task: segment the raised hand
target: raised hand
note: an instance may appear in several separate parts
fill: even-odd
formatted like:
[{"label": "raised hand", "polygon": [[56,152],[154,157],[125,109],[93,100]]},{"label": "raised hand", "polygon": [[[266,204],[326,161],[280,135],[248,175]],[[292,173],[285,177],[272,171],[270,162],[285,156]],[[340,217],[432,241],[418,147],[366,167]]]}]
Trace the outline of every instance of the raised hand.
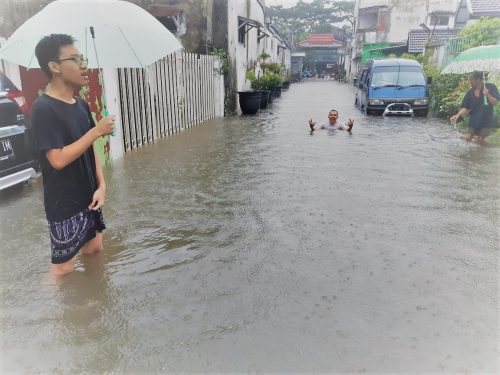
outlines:
[{"label": "raised hand", "polygon": [[312,119],[309,120],[309,125],[311,130],[315,130],[314,127],[316,123],[315,121],[314,123]]},{"label": "raised hand", "polygon": [[347,132],[348,131],[350,132],[353,126],[354,122],[352,119],[348,119],[350,120],[346,123],[347,128]]}]

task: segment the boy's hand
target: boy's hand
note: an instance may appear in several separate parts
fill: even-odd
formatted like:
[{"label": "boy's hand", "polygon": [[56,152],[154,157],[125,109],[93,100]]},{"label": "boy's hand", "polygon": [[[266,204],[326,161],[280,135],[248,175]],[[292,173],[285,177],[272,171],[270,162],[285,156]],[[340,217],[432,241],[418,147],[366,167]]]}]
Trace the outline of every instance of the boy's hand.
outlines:
[{"label": "boy's hand", "polygon": [[451,123],[454,125],[456,125],[459,118],[458,114],[454,115],[450,118]]},{"label": "boy's hand", "polygon": [[94,192],[92,201],[88,208],[94,210],[96,210],[102,207],[103,207],[105,200],[105,189],[103,188],[99,188]]},{"label": "boy's hand", "polygon": [[485,85],[483,88],[483,95],[486,96],[489,94],[489,91]]},{"label": "boy's hand", "polygon": [[316,123],[317,122],[313,122],[311,118],[309,121],[309,125],[311,130],[315,130],[314,127]]},{"label": "boy's hand", "polygon": [[113,115],[111,116],[107,116],[102,118],[96,125],[97,130],[101,137],[102,136],[112,134],[114,130],[115,124],[115,116]]}]

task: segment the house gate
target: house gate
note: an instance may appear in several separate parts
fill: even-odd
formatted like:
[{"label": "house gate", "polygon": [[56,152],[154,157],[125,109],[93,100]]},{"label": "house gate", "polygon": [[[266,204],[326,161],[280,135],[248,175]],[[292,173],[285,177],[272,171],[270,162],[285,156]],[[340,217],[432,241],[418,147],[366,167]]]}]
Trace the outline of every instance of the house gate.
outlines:
[{"label": "house gate", "polygon": [[217,81],[219,77],[217,70],[218,57],[177,52],[168,56],[145,69],[118,69],[118,80],[121,117],[122,121],[125,153],[136,148],[185,129],[215,117],[216,109]]}]

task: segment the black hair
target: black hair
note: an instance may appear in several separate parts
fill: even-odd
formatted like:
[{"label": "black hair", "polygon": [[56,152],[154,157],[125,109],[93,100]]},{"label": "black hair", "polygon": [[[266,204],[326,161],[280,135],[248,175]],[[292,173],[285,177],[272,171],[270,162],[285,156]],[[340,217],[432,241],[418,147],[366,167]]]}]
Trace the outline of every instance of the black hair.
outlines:
[{"label": "black hair", "polygon": [[483,79],[483,72],[478,71],[474,71],[471,75],[472,79],[478,80],[482,81]]},{"label": "black hair", "polygon": [[65,34],[53,34],[46,36],[39,41],[35,48],[35,53],[40,67],[44,72],[50,80],[52,77],[52,73],[49,68],[48,65],[50,61],[57,61],[60,56],[60,48],[64,46],[74,44],[74,39],[72,36]]},{"label": "black hair", "polygon": [[338,115],[338,110],[334,109],[331,109],[329,112],[329,113],[334,112],[336,112]]}]

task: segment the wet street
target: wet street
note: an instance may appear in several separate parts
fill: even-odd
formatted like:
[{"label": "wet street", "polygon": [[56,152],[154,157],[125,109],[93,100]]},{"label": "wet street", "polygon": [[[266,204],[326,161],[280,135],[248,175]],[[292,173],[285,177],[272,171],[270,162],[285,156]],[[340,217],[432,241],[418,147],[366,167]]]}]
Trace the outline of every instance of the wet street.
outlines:
[{"label": "wet street", "polygon": [[[58,284],[46,282],[50,264],[49,239],[44,216],[41,178],[18,191],[1,195],[1,373],[29,373],[286,372],[394,372],[499,373],[499,268],[500,148],[466,143],[449,123],[437,119],[367,117],[354,107],[353,85],[327,81],[295,83],[271,107],[250,118],[239,116],[217,119],[128,154],[105,169],[108,185],[103,255],[81,257],[74,272]],[[320,131],[310,134],[307,120],[326,121],[329,109],[339,109],[341,122],[354,118],[353,133]]]}]

